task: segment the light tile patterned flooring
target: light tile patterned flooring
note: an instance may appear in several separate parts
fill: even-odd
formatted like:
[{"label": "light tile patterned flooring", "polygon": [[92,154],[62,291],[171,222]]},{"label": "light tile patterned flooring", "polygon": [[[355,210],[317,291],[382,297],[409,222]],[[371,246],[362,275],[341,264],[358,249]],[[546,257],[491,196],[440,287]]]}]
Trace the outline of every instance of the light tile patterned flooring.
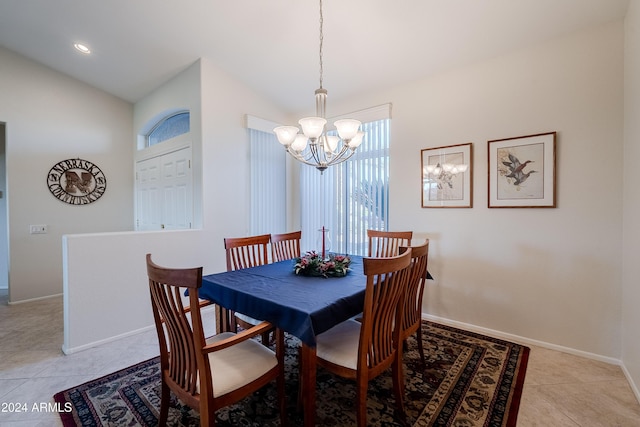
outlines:
[{"label": "light tile patterned flooring", "polygon": [[[157,340],[153,330],[66,356],[61,353],[63,334],[62,297],[8,306],[6,293],[0,293],[0,405],[0,427],[49,427],[61,425],[57,413],[32,411],[35,404],[54,402],[52,397],[55,393],[158,355]],[[518,427],[553,427],[640,426],[640,407],[620,367],[538,347],[532,347],[518,420]],[[28,411],[22,413],[1,411],[17,403],[26,403]]]}]

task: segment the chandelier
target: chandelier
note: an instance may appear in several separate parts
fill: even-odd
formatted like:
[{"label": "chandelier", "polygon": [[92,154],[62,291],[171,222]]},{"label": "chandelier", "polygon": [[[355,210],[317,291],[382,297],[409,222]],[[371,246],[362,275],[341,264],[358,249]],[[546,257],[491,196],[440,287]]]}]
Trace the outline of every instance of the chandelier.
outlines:
[{"label": "chandelier", "polygon": [[299,128],[295,126],[281,126],[274,129],[279,142],[284,146],[287,152],[297,160],[305,164],[313,166],[322,172],[330,166],[344,162],[351,157],[362,142],[364,132],[358,130],[362,122],[352,119],[344,119],[338,120],[334,123],[338,136],[327,136],[325,126],[327,122],[325,117],[326,109],[327,90],[323,88],[323,23],[322,0],[320,0],[320,35],[319,39],[320,87],[315,91],[316,111],[316,117],[301,118],[298,122],[303,132],[299,133]]}]

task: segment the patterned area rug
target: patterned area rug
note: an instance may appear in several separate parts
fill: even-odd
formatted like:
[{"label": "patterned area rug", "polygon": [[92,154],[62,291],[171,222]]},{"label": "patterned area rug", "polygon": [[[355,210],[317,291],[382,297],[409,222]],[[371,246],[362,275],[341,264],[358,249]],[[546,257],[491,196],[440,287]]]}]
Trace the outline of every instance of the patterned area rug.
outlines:
[{"label": "patterned area rug", "polygon": [[[427,364],[426,369],[421,368],[416,340],[410,337],[404,357],[406,419],[409,426],[515,426],[530,348],[509,342],[426,321],[422,324]],[[159,358],[155,358],[56,394],[54,398],[63,405],[69,401],[73,406],[72,412],[61,414],[64,426],[156,426],[160,399]],[[353,382],[339,378],[319,368],[317,375],[317,424],[322,426],[355,425],[354,399],[355,389]],[[275,385],[270,385],[261,392],[217,413],[218,426],[279,426],[279,415],[277,411]],[[395,414],[390,371],[370,382],[368,396],[368,425],[373,426],[392,426],[401,425]],[[286,375],[287,379],[288,417],[292,426],[302,425],[302,416],[296,409],[298,381],[297,339],[287,335]],[[174,397],[169,416],[169,425],[185,427],[199,425],[198,413],[181,405]]]}]

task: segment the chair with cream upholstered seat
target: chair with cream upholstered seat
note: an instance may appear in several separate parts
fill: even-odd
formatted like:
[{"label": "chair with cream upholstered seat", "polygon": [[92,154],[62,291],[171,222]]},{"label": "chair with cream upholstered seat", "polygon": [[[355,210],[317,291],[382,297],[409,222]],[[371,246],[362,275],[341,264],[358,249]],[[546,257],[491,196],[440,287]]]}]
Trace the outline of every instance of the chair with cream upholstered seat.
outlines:
[{"label": "chair with cream upholstered seat", "polygon": [[[252,236],[235,238],[225,238],[224,242],[226,254],[226,263],[227,271],[233,271],[267,264],[269,262],[268,257],[268,246],[271,238],[270,234]],[[239,325],[242,328],[247,329],[261,323],[262,321],[237,312],[231,312],[229,314],[230,330],[236,333]],[[262,335],[264,345],[269,344],[269,334],[268,332]]]},{"label": "chair with cream upholstered seat", "polygon": [[399,255],[399,248],[402,246],[410,246],[412,238],[412,231],[383,231],[367,229],[368,241],[368,256],[373,257],[387,257]]},{"label": "chair with cream upholstered seat", "polygon": [[[427,278],[427,265],[428,257],[429,241],[427,238],[422,245],[411,247],[412,258],[410,278],[404,295],[405,301],[403,316],[401,339],[404,343],[408,337],[415,333],[420,356],[423,366],[425,366],[425,360],[422,336],[422,304],[425,285]],[[400,253],[404,253],[409,247],[400,247]]]},{"label": "chair with cream upholstered seat", "polygon": [[[160,347],[161,387],[161,397],[159,425],[164,426],[167,422],[170,397],[172,391],[182,403],[200,412],[200,426],[215,426],[215,412],[219,409],[239,401],[276,379],[281,425],[287,424],[284,385],[284,332],[276,330],[276,352],[249,338],[273,329],[272,325],[266,322],[238,334],[226,332],[205,339],[200,308],[208,303],[199,300],[198,293],[202,283],[202,268],[170,269],[155,264],[147,253],[146,260],[152,308]],[[188,292],[188,307],[183,302],[185,288]]]},{"label": "chair with cream upholstered seat", "polygon": [[301,240],[301,231],[278,234],[271,234],[271,244],[272,262],[277,262],[297,258],[301,256],[300,242]]},{"label": "chair with cream upholstered seat", "polygon": [[361,321],[350,319],[317,336],[317,363],[337,375],[356,380],[356,402],[358,426],[367,426],[366,411],[368,382],[392,367],[393,389],[399,414],[404,415],[402,373],[402,347],[400,338],[402,313],[404,305],[403,293],[409,280],[411,256],[411,250],[395,257],[363,259],[364,272],[367,277],[363,312]]}]

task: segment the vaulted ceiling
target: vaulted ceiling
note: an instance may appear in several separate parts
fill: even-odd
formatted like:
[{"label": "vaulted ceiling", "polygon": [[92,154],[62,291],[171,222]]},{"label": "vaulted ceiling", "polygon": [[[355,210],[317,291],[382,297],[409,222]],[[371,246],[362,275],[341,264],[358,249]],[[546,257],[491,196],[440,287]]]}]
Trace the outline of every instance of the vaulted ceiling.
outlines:
[{"label": "vaulted ceiling", "polygon": [[[287,111],[296,111],[312,107],[314,90],[319,86],[319,2],[310,0],[54,0],[1,0],[0,5],[0,45],[52,68],[131,102],[136,101],[202,57],[211,59],[216,65]],[[575,32],[623,18],[630,0],[324,0],[324,86],[333,100],[372,90],[379,90]],[[92,55],[80,55],[73,47],[74,42],[82,42],[92,49]]]}]

